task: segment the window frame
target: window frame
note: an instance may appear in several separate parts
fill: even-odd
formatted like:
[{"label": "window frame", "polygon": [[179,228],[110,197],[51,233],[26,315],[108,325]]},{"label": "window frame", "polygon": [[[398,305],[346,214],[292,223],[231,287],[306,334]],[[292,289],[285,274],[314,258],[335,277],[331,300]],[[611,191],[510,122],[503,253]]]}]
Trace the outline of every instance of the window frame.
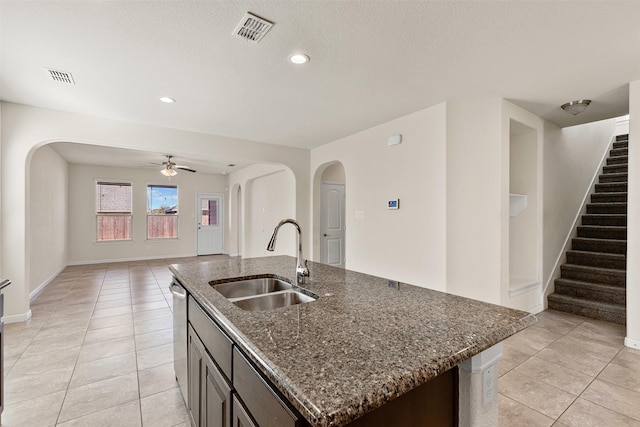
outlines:
[{"label": "window frame", "polygon": [[[146,195],[147,199],[146,202],[146,240],[151,241],[158,242],[170,240],[175,240],[179,239],[179,223],[180,201],[179,199],[180,195],[179,184],[155,183],[147,183],[146,188]],[[151,206],[150,207],[151,199],[149,193],[150,188],[154,187],[171,188],[175,188],[176,194],[176,213],[172,214],[168,214],[164,213],[160,214],[156,213],[152,213]],[[168,217],[175,218],[175,236],[159,237],[150,237],[149,229],[150,219],[152,217]]]},{"label": "window frame", "polygon": [[[113,243],[132,242],[134,234],[134,222],[133,199],[133,181],[120,179],[108,178],[110,179],[94,179],[94,196],[95,196],[93,209],[95,217],[95,242],[100,244],[109,243]],[[130,188],[130,199],[129,203],[130,207],[130,211],[119,211],[107,212],[99,210],[98,202],[100,193],[99,186],[101,185],[113,185],[126,186]],[[129,218],[128,223],[128,237],[119,239],[101,239],[100,224],[100,218],[107,217],[115,218],[120,217],[125,217]]]}]

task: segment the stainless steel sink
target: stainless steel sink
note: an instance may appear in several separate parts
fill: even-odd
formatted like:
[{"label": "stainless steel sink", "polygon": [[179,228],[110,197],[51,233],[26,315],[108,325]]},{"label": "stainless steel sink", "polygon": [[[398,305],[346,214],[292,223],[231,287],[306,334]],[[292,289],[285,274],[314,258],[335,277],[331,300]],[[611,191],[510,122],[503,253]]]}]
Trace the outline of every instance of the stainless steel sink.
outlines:
[{"label": "stainless steel sink", "polygon": [[279,279],[278,278],[262,278],[227,282],[215,285],[212,287],[227,298],[231,299],[266,294],[279,291],[292,289],[292,285],[289,283]]},{"label": "stainless steel sink", "polygon": [[250,311],[260,311],[267,310],[315,301],[318,297],[306,290],[293,285],[283,280],[273,277],[261,277],[263,278],[233,280],[212,285],[213,288],[240,308]]},{"label": "stainless steel sink", "polygon": [[268,294],[234,301],[235,305],[242,309],[250,311],[262,311],[304,303],[315,301],[315,298],[312,297],[297,291],[287,291],[283,292]]}]

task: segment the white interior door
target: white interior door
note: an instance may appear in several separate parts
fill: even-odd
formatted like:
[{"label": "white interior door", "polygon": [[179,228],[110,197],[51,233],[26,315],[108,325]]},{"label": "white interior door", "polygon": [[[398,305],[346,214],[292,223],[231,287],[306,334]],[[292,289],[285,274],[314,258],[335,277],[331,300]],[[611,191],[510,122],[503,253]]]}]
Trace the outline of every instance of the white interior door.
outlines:
[{"label": "white interior door", "polygon": [[321,202],[321,225],[320,229],[321,255],[321,262],[327,264],[344,268],[345,266],[345,184],[322,183]]},{"label": "white interior door", "polygon": [[218,254],[223,252],[223,197],[219,194],[196,194],[196,200],[197,206],[196,210],[197,232],[197,255],[203,255]]}]

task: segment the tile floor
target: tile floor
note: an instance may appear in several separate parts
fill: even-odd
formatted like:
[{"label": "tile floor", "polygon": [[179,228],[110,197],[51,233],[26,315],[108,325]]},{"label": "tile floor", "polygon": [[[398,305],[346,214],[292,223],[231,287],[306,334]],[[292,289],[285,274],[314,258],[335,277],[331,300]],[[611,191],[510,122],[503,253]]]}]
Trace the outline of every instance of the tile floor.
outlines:
[{"label": "tile floor", "polygon": [[[172,276],[166,266],[173,262],[203,262],[209,257],[173,259],[67,267],[32,303],[32,319],[27,322],[5,325],[5,410],[2,416],[2,427],[98,426],[189,426],[188,417],[173,374],[171,295],[167,289]],[[552,311],[539,314],[539,323],[508,339],[499,368],[499,386],[500,426],[640,426],[640,352],[623,346],[624,329],[618,326]]]}]

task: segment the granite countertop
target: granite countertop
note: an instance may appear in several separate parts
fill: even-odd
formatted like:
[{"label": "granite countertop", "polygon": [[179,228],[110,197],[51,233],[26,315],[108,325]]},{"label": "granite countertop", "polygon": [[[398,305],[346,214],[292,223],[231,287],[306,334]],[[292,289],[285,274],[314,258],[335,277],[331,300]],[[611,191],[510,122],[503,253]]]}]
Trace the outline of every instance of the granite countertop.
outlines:
[{"label": "granite countertop", "polygon": [[231,258],[199,263],[174,264],[170,268],[172,272],[213,318],[219,322],[287,399],[313,426],[341,426],[373,410],[536,322],[535,316],[524,312],[402,283],[396,288],[390,287],[389,280],[309,261],[310,276],[303,286],[320,297],[316,301],[267,311],[247,311],[240,309],[212,288],[209,282],[232,278],[246,278],[263,275],[274,275],[295,283],[295,258],[287,256],[248,259]]}]

